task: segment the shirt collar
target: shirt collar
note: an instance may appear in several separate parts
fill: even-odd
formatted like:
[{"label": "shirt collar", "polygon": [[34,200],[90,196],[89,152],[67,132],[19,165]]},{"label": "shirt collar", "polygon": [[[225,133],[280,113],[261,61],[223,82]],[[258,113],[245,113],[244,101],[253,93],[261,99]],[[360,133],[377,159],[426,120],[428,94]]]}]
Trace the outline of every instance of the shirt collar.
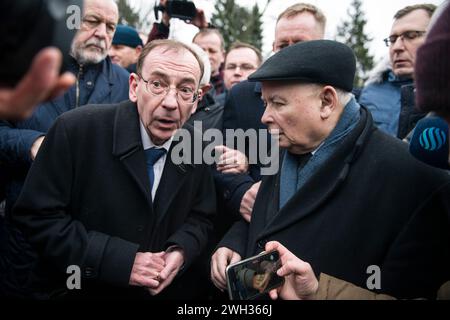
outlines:
[{"label": "shirt collar", "polygon": [[153,147],[159,148],[163,148],[168,152],[173,139],[173,136],[168,140],[161,146],[158,146],[154,144],[147,132],[144,126],[141,121],[139,121],[140,127],[141,138],[143,146],[143,149],[146,150]]}]

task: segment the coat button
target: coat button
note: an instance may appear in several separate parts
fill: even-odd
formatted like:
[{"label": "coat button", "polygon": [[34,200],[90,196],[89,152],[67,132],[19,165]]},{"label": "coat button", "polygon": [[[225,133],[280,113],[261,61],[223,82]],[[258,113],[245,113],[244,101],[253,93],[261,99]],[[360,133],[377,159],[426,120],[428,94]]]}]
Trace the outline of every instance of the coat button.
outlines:
[{"label": "coat button", "polygon": [[140,225],[137,227],[137,231],[139,232],[143,232],[144,228],[142,225]]},{"label": "coat button", "polygon": [[94,84],[92,81],[87,81],[86,84],[87,88],[93,88]]}]

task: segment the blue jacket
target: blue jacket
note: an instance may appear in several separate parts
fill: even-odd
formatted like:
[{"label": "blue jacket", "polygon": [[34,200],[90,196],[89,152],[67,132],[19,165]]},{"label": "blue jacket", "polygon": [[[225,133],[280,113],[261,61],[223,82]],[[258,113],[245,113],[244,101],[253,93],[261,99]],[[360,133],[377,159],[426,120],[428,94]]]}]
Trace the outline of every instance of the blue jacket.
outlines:
[{"label": "blue jacket", "polygon": [[[128,81],[129,73],[124,69],[112,63],[109,56],[99,64],[80,67],[73,58],[69,70],[77,76],[77,83],[73,86],[63,95],[51,101],[42,104],[37,107],[31,117],[24,121],[14,122],[0,121],[0,164],[10,172],[13,177],[7,191],[7,198],[14,203],[31,163],[30,150],[35,140],[39,137],[45,135],[57,117],[67,111],[86,104],[107,104],[120,102],[128,99]],[[76,94],[78,85],[79,91],[78,99]]]},{"label": "blue jacket", "polygon": [[389,69],[383,73],[381,82],[372,83],[366,86],[362,91],[359,99],[359,103],[367,108],[371,112],[375,125],[381,130],[392,136],[396,137],[398,133],[399,123],[399,118],[401,107],[401,87],[412,83],[412,79],[404,80],[397,78]]}]

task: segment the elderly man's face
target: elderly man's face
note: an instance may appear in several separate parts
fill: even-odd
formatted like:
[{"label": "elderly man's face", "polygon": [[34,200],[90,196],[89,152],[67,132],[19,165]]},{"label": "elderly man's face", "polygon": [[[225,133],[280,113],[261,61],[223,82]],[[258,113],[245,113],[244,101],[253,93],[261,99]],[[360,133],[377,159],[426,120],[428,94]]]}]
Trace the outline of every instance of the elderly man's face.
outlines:
[{"label": "elderly man's face", "polygon": [[[414,39],[409,39],[401,37],[398,37],[394,44],[393,42],[389,47],[390,58],[394,74],[401,77],[412,77],[413,75],[417,49],[422,45],[425,40],[425,36],[420,36]],[[394,22],[391,30],[390,35],[401,35],[405,32],[410,31],[426,31],[427,28],[430,21],[430,17],[426,11],[422,9],[418,9],[413,11]]]},{"label": "elderly man's face", "polygon": [[282,82],[274,82],[266,81],[262,83],[262,95],[265,105],[265,111],[262,118],[262,122],[268,126],[269,130],[273,133],[277,130],[279,131],[279,144],[281,148],[287,149],[292,153],[297,154],[301,154],[313,151],[325,138],[327,134],[324,123],[325,120],[321,117],[321,112],[322,101],[320,97],[320,91],[316,85],[287,84]]},{"label": "elderly man's face", "polygon": [[80,64],[95,64],[101,62],[107,56],[112,40],[118,20],[118,11],[117,6],[113,0],[103,0],[97,1],[89,0],[85,1],[84,14],[80,30],[77,33],[72,43],[71,54]]},{"label": "elderly man's face", "polygon": [[[175,133],[188,119],[194,107],[191,100],[187,102],[183,101],[181,94],[190,91],[197,92],[201,75],[200,65],[192,53],[184,49],[177,50],[164,47],[157,47],[150,52],[146,57],[143,64],[141,77],[133,73],[130,77],[130,89],[129,94],[130,100],[137,103],[140,119],[153,142],[158,145],[162,144],[172,137]],[[168,91],[156,96],[151,90],[151,85],[157,88],[164,87],[170,87]],[[147,85],[145,81],[149,81]]]},{"label": "elderly man's face", "polygon": [[277,52],[283,48],[299,42],[314,40],[318,40],[323,38],[323,31],[312,13],[307,12],[303,12],[292,17],[287,18],[285,17],[279,20],[276,26],[275,33],[275,40],[273,44],[273,51]]},{"label": "elderly man's face", "polygon": [[255,51],[249,48],[237,48],[229,52],[226,57],[224,72],[224,82],[226,89],[230,90],[232,86],[242,81],[247,79],[249,75],[253,73],[258,67],[260,63],[257,55]]}]

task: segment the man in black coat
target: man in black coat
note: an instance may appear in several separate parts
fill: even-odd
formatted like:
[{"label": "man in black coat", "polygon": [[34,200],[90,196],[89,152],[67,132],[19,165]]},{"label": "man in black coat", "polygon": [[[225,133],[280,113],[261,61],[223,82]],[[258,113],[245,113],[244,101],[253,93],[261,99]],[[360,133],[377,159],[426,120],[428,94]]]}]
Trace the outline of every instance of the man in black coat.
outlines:
[{"label": "man in black coat", "polygon": [[[312,4],[298,3],[289,7],[278,16],[275,31],[275,39],[273,45],[273,52],[277,52],[286,47],[298,42],[323,39],[325,31],[326,18],[321,10]],[[237,84],[228,92],[223,115],[223,130],[232,129],[252,130],[267,129],[266,125],[261,122],[261,118],[264,112],[264,108],[261,98],[261,84],[244,81]],[[229,209],[230,218],[234,220],[240,215],[249,221],[256,194],[260,185],[262,159],[258,159],[257,163],[250,163],[246,173],[237,174],[231,170],[224,171],[218,168],[225,173],[215,175],[218,189],[222,194]],[[240,150],[249,158],[250,142],[246,141],[245,150]],[[228,156],[231,162],[232,157],[236,157],[235,161],[239,163],[239,152]],[[269,137],[266,142],[270,150],[271,142]],[[232,141],[226,140],[224,144],[229,145]],[[260,154],[258,149],[255,154]]]},{"label": "man in black coat", "polygon": [[[185,162],[176,165],[181,143],[174,136],[189,117],[198,97],[199,81],[203,71],[203,66],[196,53],[184,44],[168,40],[153,42],[145,47],[138,62],[137,73],[130,76],[130,100],[120,104],[83,107],[62,115],[50,130],[31,170],[13,214],[14,221],[20,226],[41,256],[35,270],[38,288],[54,296],[60,296],[68,293],[83,297],[127,296],[148,297],[162,293],[163,297],[189,297],[194,287],[186,285],[185,279],[195,283],[195,275],[189,274],[189,267],[205,247],[215,207],[214,184],[210,170],[206,165]],[[81,274],[81,290],[70,290],[67,271],[78,269]],[[182,148],[181,152],[191,152]]]},{"label": "man in black coat", "polygon": [[350,94],[355,72],[355,58],[350,48],[333,41],[319,40],[296,44],[279,52],[269,59],[249,80],[262,81],[262,94],[266,108],[262,120],[272,132],[278,131],[280,147],[284,148],[280,170],[276,175],[264,177],[255,202],[251,222],[238,221],[220,243],[212,259],[211,278],[220,289],[225,287],[225,269],[228,264],[261,252],[268,241],[275,240],[280,242],[298,257],[309,262],[318,276],[322,272],[366,288],[373,289],[401,298],[434,297],[440,285],[448,279],[450,243],[447,215],[450,207],[450,178],[446,172],[426,166],[410,156],[406,146],[375,128],[369,112],[359,106]]}]

